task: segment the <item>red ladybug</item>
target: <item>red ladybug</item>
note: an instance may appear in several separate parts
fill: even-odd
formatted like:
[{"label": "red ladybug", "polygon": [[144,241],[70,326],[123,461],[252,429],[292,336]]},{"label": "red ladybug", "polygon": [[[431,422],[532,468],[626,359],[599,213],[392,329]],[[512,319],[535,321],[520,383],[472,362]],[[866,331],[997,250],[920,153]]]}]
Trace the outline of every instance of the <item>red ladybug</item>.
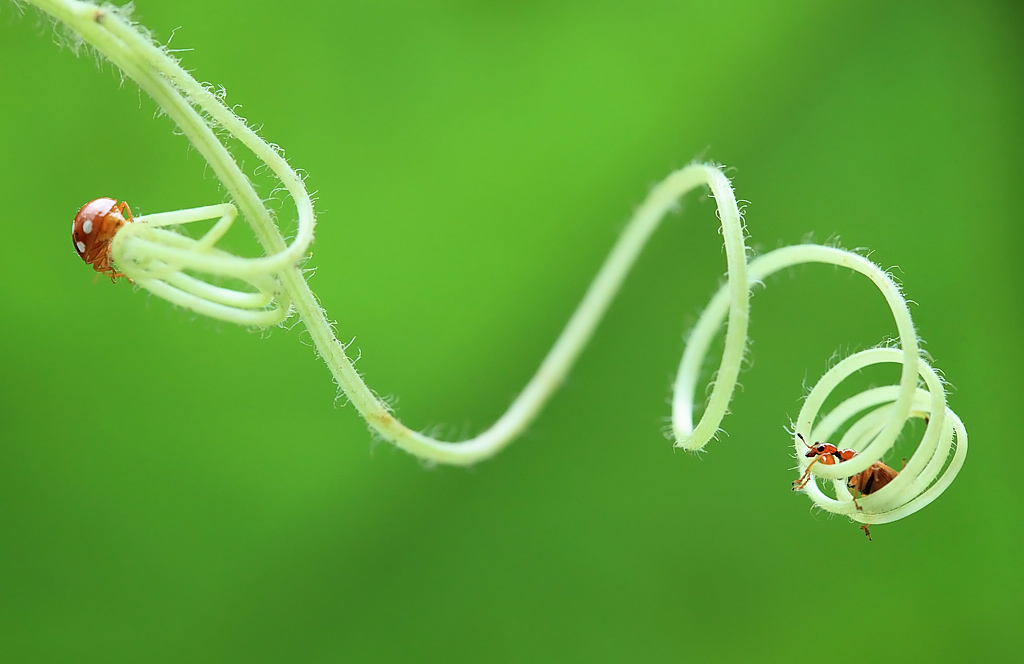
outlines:
[{"label": "red ladybug", "polygon": [[132,214],[127,202],[118,203],[114,198],[99,198],[88,203],[79,210],[73,222],[72,235],[73,243],[78,254],[84,261],[92,265],[96,271],[110,276],[113,281],[125,275],[116,271],[112,264],[110,245],[114,236],[123,225],[134,221]]}]

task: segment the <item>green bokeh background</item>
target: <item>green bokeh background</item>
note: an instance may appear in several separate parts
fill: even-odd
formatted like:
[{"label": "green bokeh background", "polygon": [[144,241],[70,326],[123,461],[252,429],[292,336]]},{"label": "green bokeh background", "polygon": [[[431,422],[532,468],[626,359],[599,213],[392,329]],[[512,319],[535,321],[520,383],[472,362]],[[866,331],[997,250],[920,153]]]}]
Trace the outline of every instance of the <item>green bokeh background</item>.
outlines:
[{"label": "green bokeh background", "polygon": [[13,662],[668,661],[787,661],[799,658],[1007,661],[1020,655],[1022,504],[1015,464],[1020,443],[1021,175],[1024,170],[1024,15],[1018,3],[825,3],[357,2],[139,1],[135,17],[177,48],[198,78],[226,86],[231,103],[306,172],[320,211],[311,283],[376,392],[398,397],[398,414],[411,426],[457,437],[481,431],[501,413],[544,355],[635,205],[668,172],[698,156],[729,164],[754,245],[764,250],[810,238],[872,248],[875,261],[897,268],[927,348],[953,387],[949,400],[971,431],[972,448],[960,477],[934,505],[865,539],[851,522],[816,512],[789,489],[794,463],[785,427],[833,355],[867,347],[894,333],[882,300],[863,280],[819,266],[797,269],[771,281],[753,300],[751,359],[720,440],[699,457],[675,451],[661,433],[682,337],[723,276],[724,260],[711,202],[695,194],[656,236],[571,376],[527,434],[493,460],[466,469],[432,468],[372,439],[351,407],[343,407],[300,326],[260,334],[192,315],[129,287],[99,278],[73,254],[67,231],[76,208],[97,195],[125,198],[141,213],[219,202],[224,196],[198,156],[134,86],[54,45],[53,29],[35,13],[0,4],[0,199],[5,202],[0,327],[0,660]]}]

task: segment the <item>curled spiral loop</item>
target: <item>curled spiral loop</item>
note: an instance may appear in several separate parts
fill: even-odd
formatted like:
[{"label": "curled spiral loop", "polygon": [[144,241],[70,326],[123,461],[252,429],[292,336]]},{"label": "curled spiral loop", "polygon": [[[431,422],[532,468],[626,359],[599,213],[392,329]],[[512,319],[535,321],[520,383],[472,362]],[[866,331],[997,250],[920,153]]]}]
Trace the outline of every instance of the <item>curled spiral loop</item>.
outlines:
[{"label": "curled spiral loop", "polygon": [[[806,484],[804,490],[815,504],[828,511],[847,515],[863,523],[887,523],[916,512],[938,497],[950,484],[962,466],[967,452],[967,433],[960,419],[947,405],[941,380],[923,357],[917,360],[916,369],[925,387],[914,387],[909,414],[898,413],[896,404],[903,386],[894,385],[871,388],[846,399],[826,414],[820,412],[827,398],[847,377],[871,365],[904,362],[903,353],[893,348],[876,348],[859,352],[844,359],[826,373],[812,389],[801,409],[796,425],[796,431],[808,431],[807,440],[828,440],[846,424],[847,430],[836,446],[852,449],[858,453],[851,461],[829,466],[817,464],[811,472],[825,479],[832,479],[837,499],[825,495],[814,480]],[[896,441],[881,434],[893,422],[904,423],[911,417],[924,418],[927,423],[921,442],[900,473],[879,491],[860,497],[856,505],[844,479],[859,472],[884,456]],[[806,448],[801,440],[795,439],[801,472],[811,463],[802,453]]]},{"label": "curled spiral loop", "polygon": [[[820,508],[849,516],[862,523],[885,523],[907,516],[929,504],[947,488],[963,465],[968,446],[966,429],[957,415],[947,407],[943,383],[921,354],[907,304],[897,284],[879,267],[858,254],[833,247],[806,244],[781,248],[753,259],[748,265],[748,288],[762,283],[768,275],[801,263],[822,263],[845,267],[866,276],[879,288],[893,315],[899,335],[900,348],[875,348],[859,352],[840,361],[813,386],[803,405],[794,428],[794,441],[801,474],[812,464],[797,433],[810,442],[825,441],[849,422],[848,429],[836,447],[853,449],[857,453],[852,459],[831,465],[813,464],[811,475],[833,480],[837,498],[828,497],[813,480],[801,488]],[[730,293],[723,287],[712,299],[689,337],[677,377],[673,403],[673,423],[678,446],[700,450],[706,441],[692,436],[692,413],[699,370],[715,335],[728,313]],[[909,417],[925,418],[928,422],[923,438],[902,472],[886,486],[855,501],[844,480],[868,469],[893,447]],[[847,399],[826,414],[820,412],[826,400],[845,379],[861,369],[881,363],[894,363],[902,367],[899,384],[872,388]],[[716,427],[721,418],[714,413]],[[701,420],[709,417],[709,407]]]}]

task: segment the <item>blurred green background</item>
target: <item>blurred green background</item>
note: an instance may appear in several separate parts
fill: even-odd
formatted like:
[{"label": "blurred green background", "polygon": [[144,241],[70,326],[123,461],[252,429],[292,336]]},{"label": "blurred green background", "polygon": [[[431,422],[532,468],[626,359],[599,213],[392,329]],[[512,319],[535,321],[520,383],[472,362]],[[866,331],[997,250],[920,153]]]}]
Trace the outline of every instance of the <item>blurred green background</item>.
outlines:
[{"label": "blurred green background", "polygon": [[195,316],[95,274],[75,256],[67,233],[76,208],[98,195],[128,199],[138,214],[218,202],[224,196],[198,156],[130,82],[122,87],[108,66],[55,47],[52,28],[36,14],[0,4],[0,198],[6,203],[0,332],[0,660],[13,662],[780,661],[806,656],[944,661],[1003,661],[1019,656],[1023,499],[1011,469],[1019,442],[1022,230],[1019,201],[1024,160],[1024,15],[1018,3],[777,2],[773,3],[403,2],[138,1],[136,18],[178,49],[197,78],[226,86],[231,103],[306,172],[320,211],[312,284],[375,391],[395,397],[406,424],[460,438],[483,429],[502,412],[546,352],[629,215],[655,182],[696,157],[726,163],[746,210],[751,240],[761,251],[811,238],[870,248],[877,263],[897,267],[928,350],[953,386],[949,401],[968,426],[973,446],[958,481],[932,506],[865,539],[854,523],[817,512],[789,490],[794,462],[785,428],[832,356],[874,345],[894,332],[881,298],[861,279],[820,266],[786,272],[753,299],[751,359],[720,440],[699,457],[675,451],[661,433],[682,337],[723,276],[724,259],[711,202],[695,194],[656,236],[568,381],[527,434],[496,458],[470,469],[432,468],[372,439],[351,407],[342,407],[301,326],[258,333]]}]

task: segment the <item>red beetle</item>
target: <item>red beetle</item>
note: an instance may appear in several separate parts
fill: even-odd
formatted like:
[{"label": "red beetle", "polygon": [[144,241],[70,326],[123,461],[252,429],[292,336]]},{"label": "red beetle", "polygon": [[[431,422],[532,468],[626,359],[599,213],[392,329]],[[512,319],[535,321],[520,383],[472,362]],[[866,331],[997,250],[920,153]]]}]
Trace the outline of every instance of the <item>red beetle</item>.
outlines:
[{"label": "red beetle", "polygon": [[805,457],[815,457],[807,467],[800,479],[793,483],[793,490],[802,490],[811,479],[811,469],[815,463],[820,462],[825,465],[833,465],[841,461],[847,461],[853,458],[857,452],[851,449],[840,450],[832,443],[818,443],[813,446],[809,445],[801,434],[796,434],[808,449]]},{"label": "red beetle", "polygon": [[[878,460],[863,471],[847,479],[847,487],[854,495],[853,501],[858,510],[861,509],[856,499],[858,495],[865,496],[880,490],[889,483],[898,475],[898,471]],[[797,433],[802,442],[809,448],[806,457],[815,457],[813,461],[808,465],[800,479],[793,483],[793,490],[803,489],[810,480],[811,467],[818,461],[826,465],[833,465],[840,461],[846,461],[853,458],[857,453],[851,449],[839,450],[836,446],[830,443],[819,443],[813,446],[807,444],[802,435]],[[872,540],[867,523],[860,527],[869,539]]]},{"label": "red beetle", "polygon": [[99,198],[88,203],[79,210],[74,219],[72,231],[73,244],[79,256],[86,262],[92,265],[96,271],[110,276],[113,281],[125,275],[119,272],[113,267],[110,251],[110,245],[114,236],[123,225],[134,221],[131,211],[126,201],[119,203],[113,198]]}]

